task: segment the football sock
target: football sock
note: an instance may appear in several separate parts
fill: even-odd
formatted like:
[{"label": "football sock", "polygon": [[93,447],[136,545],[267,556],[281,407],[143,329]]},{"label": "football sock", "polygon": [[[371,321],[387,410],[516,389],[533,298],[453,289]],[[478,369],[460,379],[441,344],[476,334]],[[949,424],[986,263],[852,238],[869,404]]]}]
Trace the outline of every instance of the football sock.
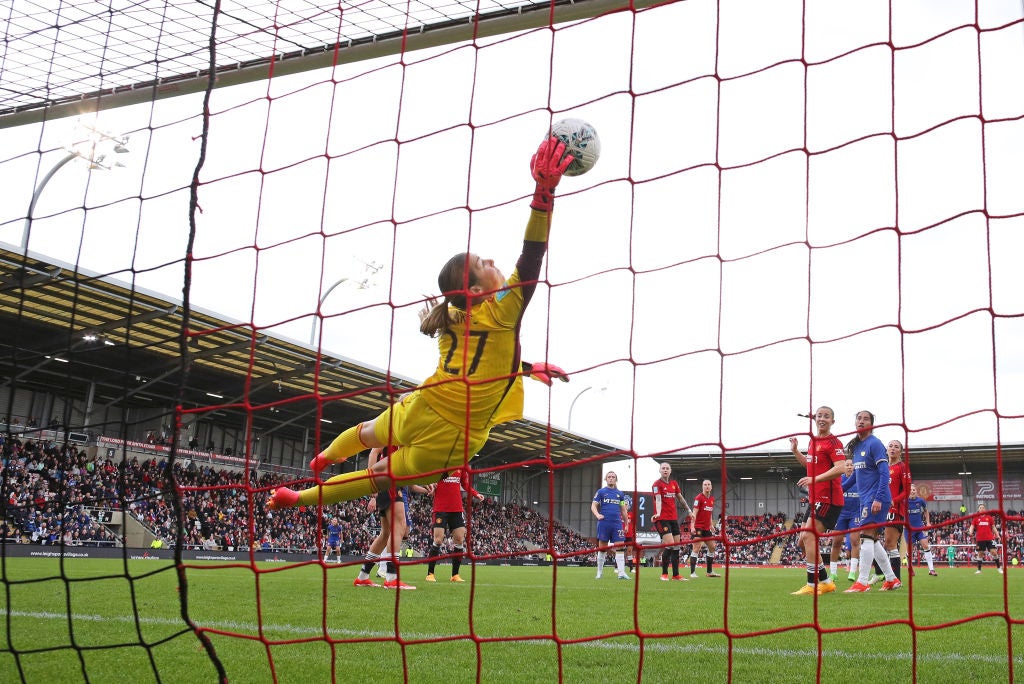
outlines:
[{"label": "football sock", "polygon": [[925,551],[924,555],[929,571],[934,571],[934,561],[932,552],[929,550]]},{"label": "football sock", "polygon": [[325,459],[335,462],[343,461],[351,456],[370,448],[363,443],[359,435],[362,424],[358,424],[349,428],[336,437],[326,449],[322,453]]},{"label": "football sock", "polygon": [[387,558],[387,562],[386,579],[389,582],[393,581],[397,579],[397,568],[395,558],[391,556]]},{"label": "football sock", "polygon": [[453,550],[455,554],[452,560],[452,574],[455,575],[459,574],[463,555],[465,552],[465,546],[454,546]]},{"label": "football sock", "polygon": [[358,576],[359,579],[364,580],[369,578],[371,570],[376,563],[380,556],[378,554],[371,552],[366,552],[365,559]]},{"label": "football sock", "polygon": [[873,552],[874,558],[881,570],[887,582],[897,578],[890,564],[888,552],[880,542],[873,545]]},{"label": "football sock", "polygon": [[617,574],[621,575],[625,573],[625,555],[624,551],[618,551],[615,555]]},{"label": "football sock", "polygon": [[690,559],[690,568],[691,574],[695,574],[696,568],[697,559],[696,555],[691,554]]},{"label": "football sock", "polygon": [[671,563],[673,571],[673,576],[678,576],[679,572],[680,562],[679,564],[680,556],[680,551],[677,549],[672,549],[670,553],[671,553]]},{"label": "football sock", "polygon": [[867,584],[872,572],[873,566],[874,547],[875,543],[873,539],[867,538],[862,538],[860,550],[860,569],[857,581],[862,584]]},{"label": "football sock", "polygon": [[897,579],[901,579],[901,560],[898,549],[889,550],[888,554],[891,568]]},{"label": "football sock", "polygon": [[850,573],[859,573],[860,559],[855,557],[850,560]]},{"label": "football sock", "polygon": [[710,574],[713,568],[713,557],[711,553],[706,553],[706,572]]},{"label": "football sock", "polygon": [[806,563],[806,583],[809,585],[813,585],[815,581],[816,569],[814,563]]},{"label": "football sock", "polygon": [[597,556],[597,574],[602,574],[604,565],[605,564],[606,554],[604,550],[600,549]]},{"label": "football sock", "polygon": [[312,506],[322,504],[331,504],[377,494],[378,490],[368,468],[360,471],[334,476],[328,480],[321,486],[314,486],[298,492],[298,500],[296,505]]},{"label": "football sock", "polygon": [[830,575],[834,576],[834,575],[838,574],[838,561],[832,561],[829,565],[829,569]]},{"label": "football sock", "polygon": [[428,554],[430,558],[428,565],[428,574],[434,574],[437,557],[441,555],[441,548],[436,544],[431,544]]},{"label": "football sock", "polygon": [[830,576],[824,564],[824,563],[818,565],[817,570],[817,577],[819,582],[823,582],[829,580]]}]

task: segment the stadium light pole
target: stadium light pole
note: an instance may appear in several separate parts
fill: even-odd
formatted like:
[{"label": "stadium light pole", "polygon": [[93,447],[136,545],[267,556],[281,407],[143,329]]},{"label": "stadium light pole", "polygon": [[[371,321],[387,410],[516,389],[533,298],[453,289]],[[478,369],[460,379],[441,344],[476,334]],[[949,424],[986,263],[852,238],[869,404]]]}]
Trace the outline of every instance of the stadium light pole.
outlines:
[{"label": "stadium light pole", "polygon": [[[316,311],[313,317],[309,342],[310,346],[314,346],[317,332],[317,325],[322,319],[321,309],[324,302],[334,289],[343,284],[352,280],[350,276],[344,276],[332,284],[322,295],[319,299]],[[368,289],[375,284],[369,279],[381,270],[383,266],[374,261],[366,262],[359,260],[364,265],[364,271],[367,275],[362,279],[356,282],[357,289]]]},{"label": "stadium light pole", "polygon": [[309,342],[310,346],[314,345],[317,329],[317,323],[322,320],[321,308],[325,300],[333,291],[337,287],[350,280],[348,277],[342,277],[329,287],[319,299],[316,311],[313,318]]},{"label": "stadium light pole", "polygon": [[88,160],[90,169],[97,170],[105,170],[115,167],[125,166],[119,162],[109,165],[105,165],[106,153],[101,147],[110,147],[117,154],[124,154],[129,152],[127,146],[128,138],[111,136],[92,127],[84,126],[90,135],[86,141],[74,144],[69,147],[66,154],[52,167],[36,186],[33,192],[25,219],[20,247],[22,253],[27,254],[28,244],[34,212],[39,199],[43,191],[52,178],[66,165],[75,159],[80,158]]},{"label": "stadium light pole", "polygon": [[[574,398],[570,405],[567,422],[567,430],[571,432],[572,418],[574,409],[577,402],[581,396],[590,390],[596,388],[593,386],[588,386],[579,392]],[[602,386],[597,388],[599,392],[604,392],[607,388],[607,386]]]}]

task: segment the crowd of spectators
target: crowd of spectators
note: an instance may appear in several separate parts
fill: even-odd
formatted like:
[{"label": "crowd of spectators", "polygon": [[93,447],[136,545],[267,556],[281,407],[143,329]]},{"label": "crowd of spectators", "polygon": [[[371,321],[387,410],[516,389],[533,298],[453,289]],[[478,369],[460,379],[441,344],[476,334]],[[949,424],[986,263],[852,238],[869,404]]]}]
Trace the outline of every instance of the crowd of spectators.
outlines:
[{"label": "crowd of spectators", "polygon": [[65,447],[30,441],[23,444],[18,440],[8,440],[1,436],[2,456],[0,463],[0,498],[3,508],[2,521],[5,541],[14,543],[57,544],[76,546],[115,545],[116,536],[88,512],[87,507],[94,501],[105,498],[113,492],[113,482],[116,478],[116,468],[88,459],[72,446]]},{"label": "crowd of spectators", "polygon": [[[87,454],[73,446],[59,447],[50,442],[1,438],[4,497],[3,517],[7,539],[18,543],[59,544],[62,533],[66,544],[90,543],[114,546],[119,541],[113,532],[94,518],[96,510],[120,510],[132,515],[168,547],[177,543],[177,509],[167,495],[167,459],[154,458],[118,460]],[[362,555],[380,528],[377,517],[367,512],[365,499],[333,505],[328,513],[319,515],[315,508],[300,507],[276,512],[265,508],[266,497],[252,492],[266,492],[286,481],[282,475],[252,471],[246,483],[244,471],[207,465],[188,460],[175,462],[174,476],[183,517],[184,548],[316,553],[323,550],[327,520],[337,518],[342,527],[341,554]],[[482,557],[523,556],[536,546],[547,546],[547,523],[536,511],[513,504],[499,504],[489,499],[472,509],[473,553]],[[413,531],[407,545],[422,552],[430,547],[431,501],[426,497],[412,498]],[[581,535],[556,523],[553,534],[559,553],[574,553],[592,545]]]},{"label": "crowd of spectators", "polygon": [[[179,506],[168,495],[167,461],[161,457],[116,459],[90,455],[74,446],[0,436],[2,455],[0,466],[3,533],[8,543],[114,546],[123,541],[96,517],[99,511],[120,510],[134,517],[168,547],[176,543],[178,510],[184,519],[183,540],[184,548],[316,553],[323,551],[326,522],[334,516],[342,526],[341,554],[356,556],[363,554],[380,527],[377,517],[367,512],[365,499],[333,505],[329,512],[318,514],[316,508],[301,507],[280,511],[266,510],[264,493],[284,482],[284,475],[250,471],[248,483],[244,471],[181,460],[174,464]],[[470,551],[477,559],[543,558],[552,541],[557,554],[582,562],[593,562],[595,541],[529,507],[487,499],[473,504],[468,512]],[[731,564],[768,564],[776,554],[780,565],[803,564],[793,528],[783,513],[754,516],[729,516],[723,534],[727,543],[719,545],[716,561],[723,562],[727,546]],[[938,557],[953,543],[960,563],[969,561],[974,540],[967,535],[971,518],[937,511],[932,516],[931,541]],[[413,495],[410,504],[411,529],[405,544],[421,555],[431,546],[431,497]],[[1023,563],[1024,530],[1019,522],[1009,518],[1007,526],[1009,556]],[[690,542],[684,533],[684,548]]]}]

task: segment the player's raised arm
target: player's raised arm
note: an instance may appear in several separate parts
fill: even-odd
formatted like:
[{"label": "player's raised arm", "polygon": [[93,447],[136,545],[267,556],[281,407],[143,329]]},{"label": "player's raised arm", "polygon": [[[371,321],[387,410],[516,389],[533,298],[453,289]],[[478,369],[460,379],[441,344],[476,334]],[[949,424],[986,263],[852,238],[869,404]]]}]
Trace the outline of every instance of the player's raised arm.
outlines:
[{"label": "player's raised arm", "polygon": [[798,441],[794,436],[789,439],[791,447],[791,451],[801,466],[806,467],[807,463],[805,455],[799,450],[798,445]]}]

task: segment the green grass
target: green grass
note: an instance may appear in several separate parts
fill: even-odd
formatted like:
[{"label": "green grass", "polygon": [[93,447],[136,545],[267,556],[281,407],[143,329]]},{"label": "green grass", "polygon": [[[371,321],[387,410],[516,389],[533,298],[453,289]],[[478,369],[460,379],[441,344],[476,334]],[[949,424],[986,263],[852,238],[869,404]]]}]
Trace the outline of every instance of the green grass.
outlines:
[{"label": "green grass", "polygon": [[[772,682],[810,682],[819,681],[937,681],[1010,682],[1008,644],[1014,644],[1013,673],[1024,672],[1020,620],[1024,620],[1024,572],[974,574],[973,569],[941,569],[939,578],[918,571],[911,591],[850,595],[835,593],[816,598],[789,595],[805,581],[802,569],[734,569],[727,578],[661,583],[655,570],[643,569],[640,582],[616,580],[611,570],[599,582],[590,568],[464,567],[465,585],[449,584],[450,567],[440,566],[437,584],[424,583],[424,566],[410,566],[404,577],[419,590],[400,592],[351,586],[357,568],[260,564],[253,568],[194,563],[187,568],[187,615],[205,633],[231,682],[401,682],[405,672],[410,682]],[[218,673],[202,643],[183,621],[176,569],[164,561],[135,561],[7,559],[3,562],[3,644],[0,648],[0,682],[184,682],[217,681]]]}]

